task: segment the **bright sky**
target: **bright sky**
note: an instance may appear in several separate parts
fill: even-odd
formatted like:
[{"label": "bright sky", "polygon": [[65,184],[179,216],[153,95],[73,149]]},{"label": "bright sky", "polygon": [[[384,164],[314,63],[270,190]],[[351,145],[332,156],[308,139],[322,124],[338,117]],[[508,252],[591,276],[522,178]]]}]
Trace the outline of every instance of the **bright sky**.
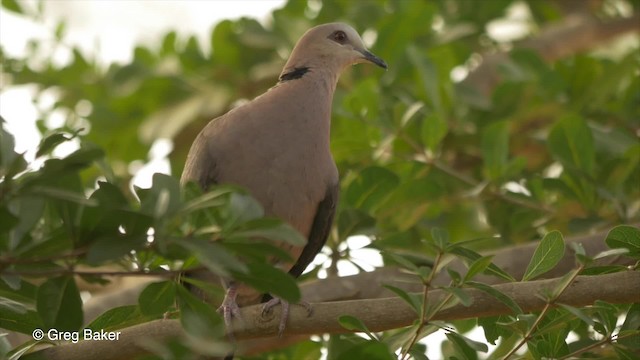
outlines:
[{"label": "bright sky", "polygon": [[[84,53],[97,55],[97,59],[104,64],[130,61],[134,44],[159,42],[164,34],[171,29],[183,35],[197,35],[204,49],[208,51],[210,33],[215,25],[223,19],[233,19],[245,16],[256,18],[264,23],[269,23],[271,10],[284,6],[285,0],[234,0],[196,1],[192,0],[172,1],[125,1],[105,0],[97,1],[75,0],[44,1],[43,20],[37,23],[0,8],[0,43],[7,54],[24,58],[29,40],[44,40],[50,37],[59,22],[63,19],[66,24],[64,43],[81,48]],[[33,88],[26,86],[8,87],[6,77],[0,80],[0,114],[7,120],[8,130],[16,137],[16,151],[25,153],[28,160],[33,160],[35,149],[41,137],[34,124],[39,114],[33,103]],[[135,184],[141,186],[149,185],[153,169],[168,173],[168,163],[157,162],[142,169],[142,173],[136,176]],[[55,49],[53,61],[64,65],[70,58],[70,51],[67,47]],[[150,158],[164,158],[167,152],[166,146],[155,146]],[[63,123],[65,114],[54,114],[47,122],[54,127]],[[49,107],[56,99],[52,92],[44,96],[38,106]],[[29,12],[35,11],[36,0],[23,0],[19,3]],[[60,156],[73,150],[73,145],[59,149],[55,154]]]}]

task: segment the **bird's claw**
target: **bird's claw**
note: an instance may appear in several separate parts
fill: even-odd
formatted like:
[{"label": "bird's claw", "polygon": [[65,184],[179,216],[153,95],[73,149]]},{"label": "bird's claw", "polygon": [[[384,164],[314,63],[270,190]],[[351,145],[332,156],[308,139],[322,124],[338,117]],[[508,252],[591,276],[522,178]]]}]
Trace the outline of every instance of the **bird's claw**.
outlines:
[{"label": "bird's claw", "polygon": [[[290,303],[277,297],[273,297],[263,305],[262,310],[262,315],[264,316],[270,312],[273,308],[279,304],[283,305],[280,318],[280,322],[278,328],[278,336],[282,337],[283,334],[286,327],[286,323],[288,319],[290,310]],[[300,305],[304,307],[307,311],[307,316],[311,316],[313,310],[311,306],[308,302],[301,301],[295,305]]]},{"label": "bird's claw", "polygon": [[242,320],[240,309],[236,301],[237,293],[235,288],[230,287],[227,291],[223,300],[222,304],[218,307],[217,312],[222,315],[229,338],[233,340],[232,322],[232,318],[235,317]]}]

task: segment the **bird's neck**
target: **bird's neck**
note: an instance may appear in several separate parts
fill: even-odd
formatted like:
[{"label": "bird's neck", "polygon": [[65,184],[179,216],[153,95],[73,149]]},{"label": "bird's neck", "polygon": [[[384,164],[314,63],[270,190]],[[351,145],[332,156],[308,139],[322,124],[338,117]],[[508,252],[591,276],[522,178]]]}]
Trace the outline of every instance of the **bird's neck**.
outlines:
[{"label": "bird's neck", "polygon": [[305,124],[304,128],[322,139],[321,142],[326,142],[328,147],[330,132],[330,123],[333,97],[337,83],[337,76],[331,72],[321,68],[307,67],[295,67],[291,68],[285,68],[280,76],[279,82],[274,90],[278,92],[282,91],[297,94],[303,93],[307,95],[298,99],[299,102],[288,104],[288,107],[297,107],[304,112],[312,112],[318,114],[317,119],[326,119],[326,121],[310,124]]}]

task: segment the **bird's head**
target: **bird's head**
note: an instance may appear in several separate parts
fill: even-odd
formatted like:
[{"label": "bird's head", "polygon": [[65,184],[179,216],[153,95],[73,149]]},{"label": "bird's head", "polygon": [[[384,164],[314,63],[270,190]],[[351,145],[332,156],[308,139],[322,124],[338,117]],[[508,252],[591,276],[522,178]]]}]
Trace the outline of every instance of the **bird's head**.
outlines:
[{"label": "bird's head", "polygon": [[332,68],[339,71],[352,64],[369,62],[377,65],[383,68],[387,69],[387,65],[383,60],[372,53],[367,49],[358,33],[349,25],[342,23],[329,23],[314,27],[307,31],[297,43],[285,68],[303,67],[308,66],[313,68],[315,64],[321,64]]}]

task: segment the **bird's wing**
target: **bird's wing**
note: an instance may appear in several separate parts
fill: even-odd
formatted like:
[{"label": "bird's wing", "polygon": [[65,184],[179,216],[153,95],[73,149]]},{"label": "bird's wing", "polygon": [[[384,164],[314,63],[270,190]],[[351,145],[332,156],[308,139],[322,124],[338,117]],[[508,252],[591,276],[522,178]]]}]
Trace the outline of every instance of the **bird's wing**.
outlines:
[{"label": "bird's wing", "polygon": [[180,182],[183,185],[190,181],[196,182],[205,193],[212,185],[219,183],[217,161],[215,156],[209,148],[207,130],[215,127],[222,116],[213,120],[206,126],[204,130],[200,132],[194,141],[187,157]]},{"label": "bird's wing", "polygon": [[336,210],[336,206],[339,192],[339,183],[334,183],[327,188],[324,199],[319,203],[309,236],[308,241],[301,254],[289,272],[293,276],[298,278],[302,273],[320,251],[326,242],[330,232]]}]

